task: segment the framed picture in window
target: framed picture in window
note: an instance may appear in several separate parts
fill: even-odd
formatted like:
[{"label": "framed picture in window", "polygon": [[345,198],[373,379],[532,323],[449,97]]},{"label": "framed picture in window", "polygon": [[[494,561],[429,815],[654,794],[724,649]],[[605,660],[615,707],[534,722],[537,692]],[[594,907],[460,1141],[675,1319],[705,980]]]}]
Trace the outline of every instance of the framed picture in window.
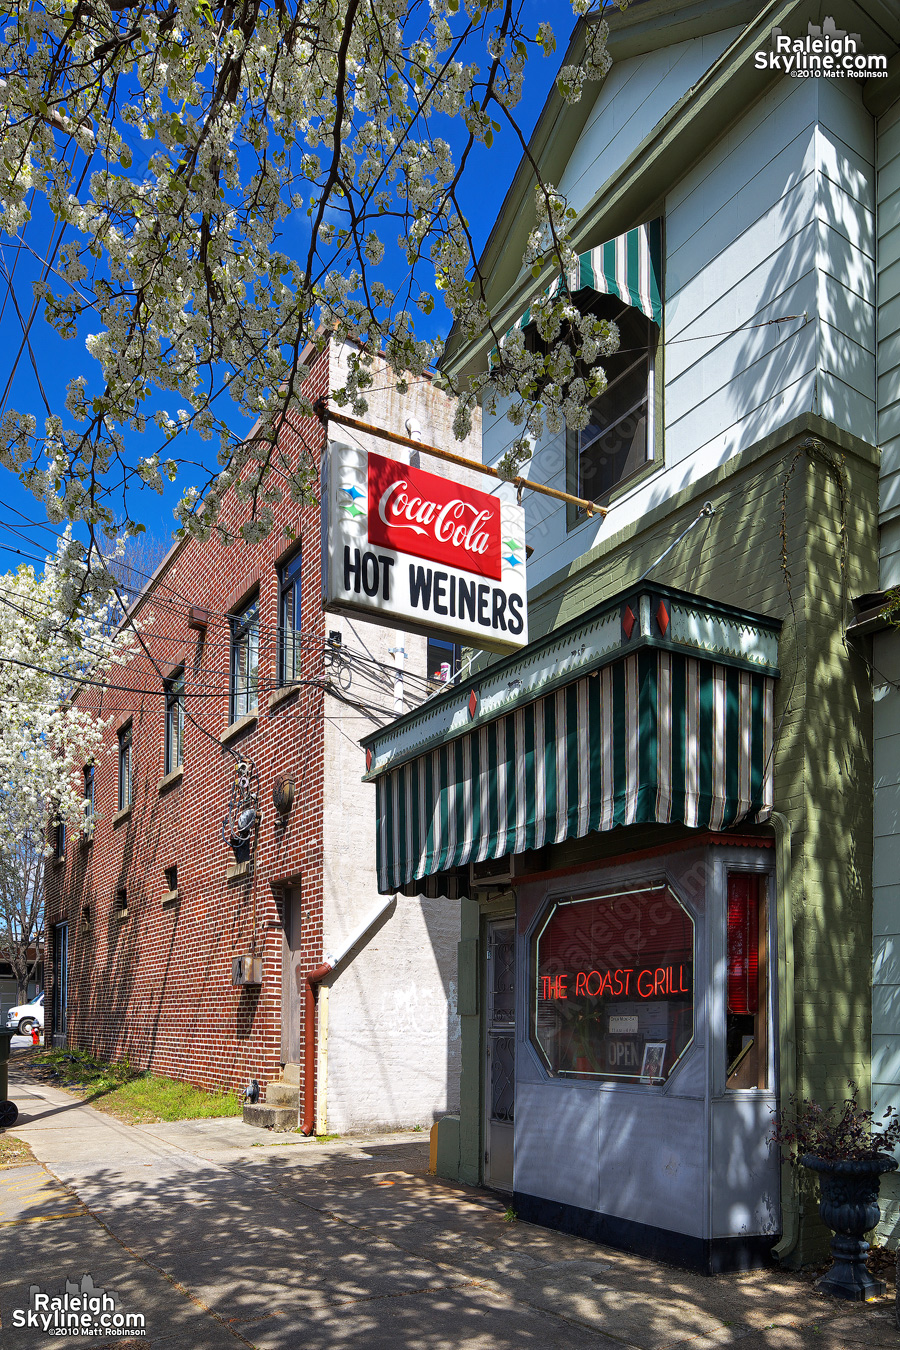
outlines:
[{"label": "framed picture in window", "polygon": [[667,1041],[647,1041],[644,1046],[641,1070],[640,1081],[648,1083],[663,1079],[663,1069],[667,1045]]}]

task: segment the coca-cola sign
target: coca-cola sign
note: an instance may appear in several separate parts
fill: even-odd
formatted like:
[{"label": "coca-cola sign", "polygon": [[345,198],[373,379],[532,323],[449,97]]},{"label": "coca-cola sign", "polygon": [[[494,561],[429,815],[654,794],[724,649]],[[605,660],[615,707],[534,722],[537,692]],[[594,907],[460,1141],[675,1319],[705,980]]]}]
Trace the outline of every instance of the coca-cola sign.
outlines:
[{"label": "coca-cola sign", "polygon": [[524,508],[505,494],[489,494],[472,485],[472,472],[433,473],[360,447],[331,442],[322,462],[323,603],[328,612],[364,616],[407,633],[436,634],[482,649],[503,652],[515,651],[527,643],[527,594]]},{"label": "coca-cola sign", "polygon": [[496,497],[442,477],[370,452],[368,459],[368,535],[370,543],[499,580],[502,572],[500,503]]}]

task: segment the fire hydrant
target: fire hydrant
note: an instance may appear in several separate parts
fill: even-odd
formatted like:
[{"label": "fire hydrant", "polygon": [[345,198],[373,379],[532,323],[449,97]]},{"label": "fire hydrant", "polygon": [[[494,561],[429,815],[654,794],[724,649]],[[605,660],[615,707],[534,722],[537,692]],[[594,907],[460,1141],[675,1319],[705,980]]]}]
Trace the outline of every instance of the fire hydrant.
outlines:
[{"label": "fire hydrant", "polygon": [[0,1029],[0,1128],[8,1128],[14,1124],[18,1116],[18,1110],[14,1103],[8,1100],[8,1066],[11,1048],[11,1039],[15,1033],[15,1029]]}]

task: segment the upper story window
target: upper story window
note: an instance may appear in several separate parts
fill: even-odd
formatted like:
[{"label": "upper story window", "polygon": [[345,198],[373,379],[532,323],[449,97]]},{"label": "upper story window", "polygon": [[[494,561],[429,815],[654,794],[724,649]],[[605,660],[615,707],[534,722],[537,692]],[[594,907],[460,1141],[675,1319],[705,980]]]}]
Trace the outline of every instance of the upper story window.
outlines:
[{"label": "upper story window", "polygon": [[184,669],[173,674],[166,687],[166,709],[164,763],[164,774],[170,774],[183,763],[184,714]]},{"label": "upper story window", "polygon": [[461,648],[460,644],[429,635],[427,642],[427,679],[448,683],[459,672],[461,661]]},{"label": "upper story window", "polygon": [[[602,501],[653,463],[657,455],[657,411],[656,407],[658,327],[645,313],[613,296],[596,296],[590,309],[599,316],[615,323],[619,331],[619,350],[600,360],[607,378],[607,389],[590,404],[590,419],[585,429],[566,431],[567,488],[573,495],[592,501]],[[587,516],[570,502],[567,509],[567,524],[570,529]]]},{"label": "upper story window", "polygon": [[64,820],[58,820],[54,828],[53,835],[53,842],[54,854],[57,859],[61,859],[64,856],[66,844],[66,826]]},{"label": "upper story window", "polygon": [[230,697],[230,721],[234,721],[258,709],[258,675],[259,601],[257,596],[231,617],[232,631]]},{"label": "upper story window", "polygon": [[131,805],[132,801],[132,726],[130,723],[118,733],[118,809],[123,810]]},{"label": "upper story window", "polygon": [[93,825],[94,808],[95,766],[89,765],[84,767],[83,773],[84,797],[84,812],[85,822],[88,827]]},{"label": "upper story window", "polygon": [[298,553],[279,569],[278,674],[279,686],[301,678],[301,554]]}]

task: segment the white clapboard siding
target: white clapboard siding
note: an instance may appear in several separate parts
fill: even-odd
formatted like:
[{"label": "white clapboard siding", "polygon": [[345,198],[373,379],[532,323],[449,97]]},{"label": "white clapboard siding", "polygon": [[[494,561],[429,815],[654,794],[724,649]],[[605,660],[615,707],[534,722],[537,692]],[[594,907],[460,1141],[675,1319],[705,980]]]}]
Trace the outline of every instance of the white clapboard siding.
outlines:
[{"label": "white clapboard siding", "polygon": [[[875,638],[874,766],[875,794],[873,897],[873,946],[872,1063],[873,1097],[879,1111],[889,1105],[900,1106],[900,689],[900,634],[888,633]],[[882,449],[880,509],[881,515],[881,585],[900,585],[900,100],[879,120],[877,139],[878,264],[877,269],[877,397],[878,439]],[[900,1182],[891,1177],[883,1187],[881,1236],[894,1238],[900,1225]]]},{"label": "white clapboard siding", "polygon": [[665,114],[707,70],[740,32],[739,27],[702,38],[677,44],[614,63],[558,185],[572,207],[580,212]]},{"label": "white clapboard siding", "polygon": [[[536,550],[529,563],[529,585],[541,585],[599,542],[796,415],[814,410],[866,439],[875,440],[875,184],[873,123],[853,82],[783,80],[774,85],[667,194],[665,210],[664,469],[619,498],[605,521],[587,520],[567,534],[565,507],[525,493],[529,541]],[[570,163],[571,183],[579,182],[590,159],[598,182],[611,172],[610,152],[624,148],[610,132],[632,122],[630,102],[662,68],[644,58],[624,63],[609,76]],[[555,487],[566,486],[562,438],[543,437],[526,472]],[[518,434],[502,415],[484,420],[484,460],[495,463]],[[898,435],[898,470],[892,486],[900,516],[900,403],[884,413]],[[687,42],[668,54],[693,47],[692,62],[702,64],[710,54]],[[770,319],[805,312],[807,319],[768,325]],[[891,262],[900,262],[900,229]]]}]

